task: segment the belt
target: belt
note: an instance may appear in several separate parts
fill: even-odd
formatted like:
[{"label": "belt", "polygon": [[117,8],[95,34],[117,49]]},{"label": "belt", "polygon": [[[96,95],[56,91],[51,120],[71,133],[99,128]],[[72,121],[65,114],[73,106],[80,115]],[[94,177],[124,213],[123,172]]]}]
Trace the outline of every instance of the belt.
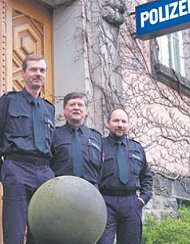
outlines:
[{"label": "belt", "polygon": [[16,154],[12,154],[8,155],[5,155],[5,160],[12,160],[21,162],[26,163],[30,163],[34,165],[49,165],[50,160],[47,158],[40,157],[36,156]]},{"label": "belt", "polygon": [[120,191],[108,191],[100,190],[100,191],[102,195],[111,196],[129,196],[136,195],[136,191],[126,191],[128,192]]}]

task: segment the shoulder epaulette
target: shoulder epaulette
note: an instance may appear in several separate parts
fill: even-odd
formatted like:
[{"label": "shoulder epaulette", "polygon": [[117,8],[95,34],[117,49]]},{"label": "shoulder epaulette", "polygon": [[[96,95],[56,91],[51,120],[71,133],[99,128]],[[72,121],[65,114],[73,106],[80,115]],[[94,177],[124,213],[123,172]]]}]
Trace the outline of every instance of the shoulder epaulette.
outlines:
[{"label": "shoulder epaulette", "polygon": [[133,138],[127,138],[131,141],[135,141],[133,142],[140,144],[141,146],[140,142],[137,141]]},{"label": "shoulder epaulette", "polygon": [[62,127],[63,126],[55,126],[56,129],[58,129]]},{"label": "shoulder epaulette", "polygon": [[90,128],[92,131],[100,135],[101,137],[102,135],[100,132],[93,128]]},{"label": "shoulder epaulette", "polygon": [[44,98],[42,99],[49,104],[53,107],[55,106],[48,100]]},{"label": "shoulder epaulette", "polygon": [[6,96],[17,93],[17,91],[8,91],[4,93],[3,96]]}]

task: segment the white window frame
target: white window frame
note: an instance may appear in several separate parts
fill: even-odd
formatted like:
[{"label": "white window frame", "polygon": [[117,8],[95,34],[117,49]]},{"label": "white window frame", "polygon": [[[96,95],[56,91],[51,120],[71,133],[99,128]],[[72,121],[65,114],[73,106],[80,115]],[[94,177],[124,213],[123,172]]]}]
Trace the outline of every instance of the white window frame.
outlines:
[{"label": "white window frame", "polygon": [[[183,32],[181,31],[173,33],[170,33],[172,34],[162,36],[157,38],[158,47],[158,58],[159,62],[169,68],[174,70],[176,72],[181,74],[181,76],[185,77],[185,65],[184,61],[185,57],[183,49]],[[190,78],[190,77],[186,77],[186,78]]]}]

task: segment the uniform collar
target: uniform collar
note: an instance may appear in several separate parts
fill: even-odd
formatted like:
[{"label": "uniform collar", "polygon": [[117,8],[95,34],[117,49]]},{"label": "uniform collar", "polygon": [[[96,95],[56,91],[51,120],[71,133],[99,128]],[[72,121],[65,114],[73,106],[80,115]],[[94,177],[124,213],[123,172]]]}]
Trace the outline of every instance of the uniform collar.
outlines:
[{"label": "uniform collar", "polygon": [[112,145],[114,145],[118,143],[118,142],[122,142],[120,143],[126,146],[127,142],[126,141],[127,137],[125,136],[121,138],[115,137],[113,135],[109,134],[109,140],[110,140]]},{"label": "uniform collar", "polygon": [[77,127],[72,125],[67,122],[66,121],[66,126],[69,132],[72,133],[72,132],[74,128],[78,128],[81,133],[84,134],[85,128],[85,126],[84,125],[78,126]]},{"label": "uniform collar", "polygon": [[[27,88],[23,88],[22,92],[26,100],[30,103],[32,103],[34,99],[33,95],[32,97],[31,94],[25,89]],[[38,96],[38,98],[39,98],[39,97]]]}]

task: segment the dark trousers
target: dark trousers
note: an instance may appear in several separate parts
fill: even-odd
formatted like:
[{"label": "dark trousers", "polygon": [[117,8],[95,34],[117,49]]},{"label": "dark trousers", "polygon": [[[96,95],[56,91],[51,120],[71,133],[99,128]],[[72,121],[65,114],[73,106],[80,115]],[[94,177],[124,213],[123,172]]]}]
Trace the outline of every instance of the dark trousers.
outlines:
[{"label": "dark trousers", "polygon": [[117,244],[140,244],[141,240],[142,228],[142,204],[135,194],[132,196],[103,196],[107,207],[107,211],[108,215],[107,224],[104,232],[102,236],[98,242],[98,244],[114,244],[115,235],[117,240]]},{"label": "dark trousers", "polygon": [[[43,165],[37,162],[31,163],[27,163],[10,160],[5,160],[2,167],[2,174],[1,172],[4,193],[3,198],[3,234],[4,244],[23,244],[25,229],[26,231],[27,220],[27,215],[29,202],[37,188],[42,184],[48,180],[54,177],[54,175],[52,171],[48,165]],[[27,244],[34,244],[35,242],[29,230],[29,227],[27,227],[28,230],[27,235]]]}]

